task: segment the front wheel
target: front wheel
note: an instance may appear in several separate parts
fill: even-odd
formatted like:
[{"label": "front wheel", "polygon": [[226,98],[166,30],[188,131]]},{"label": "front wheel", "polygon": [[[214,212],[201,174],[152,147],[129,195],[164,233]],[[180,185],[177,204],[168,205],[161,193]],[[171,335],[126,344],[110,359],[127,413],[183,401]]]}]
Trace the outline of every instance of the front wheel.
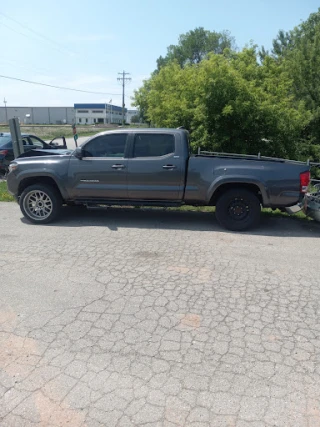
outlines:
[{"label": "front wheel", "polygon": [[219,198],[216,204],[216,217],[221,226],[233,231],[243,231],[255,227],[259,224],[261,211],[260,201],[254,193],[245,189],[231,189],[222,194]]},{"label": "front wheel", "polygon": [[19,202],[22,213],[30,222],[37,224],[45,224],[54,220],[58,215],[61,209],[62,201],[59,193],[51,186],[39,184],[28,186],[21,194]]}]

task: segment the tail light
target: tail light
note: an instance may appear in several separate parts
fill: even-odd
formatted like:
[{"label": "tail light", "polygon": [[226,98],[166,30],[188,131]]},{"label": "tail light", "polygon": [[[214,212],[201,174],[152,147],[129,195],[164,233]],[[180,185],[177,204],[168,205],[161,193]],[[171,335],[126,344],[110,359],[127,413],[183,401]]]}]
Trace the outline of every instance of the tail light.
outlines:
[{"label": "tail light", "polygon": [[6,156],[8,152],[8,150],[0,150],[0,155]]},{"label": "tail light", "polygon": [[310,181],[310,171],[308,171],[300,173],[300,191],[301,193],[305,193],[307,192]]}]

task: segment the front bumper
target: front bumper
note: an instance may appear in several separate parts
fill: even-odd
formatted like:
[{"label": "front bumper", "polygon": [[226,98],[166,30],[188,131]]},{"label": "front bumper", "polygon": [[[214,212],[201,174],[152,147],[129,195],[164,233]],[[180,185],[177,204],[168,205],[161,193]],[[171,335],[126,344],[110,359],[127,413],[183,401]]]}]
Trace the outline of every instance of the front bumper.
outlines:
[{"label": "front bumper", "polygon": [[18,200],[18,195],[19,185],[18,181],[14,172],[9,172],[7,176],[7,187],[8,191],[11,195],[15,197],[16,200]]},{"label": "front bumper", "polygon": [[309,193],[305,196],[304,213],[308,216],[319,222],[320,222],[320,192],[316,192],[318,193]]}]

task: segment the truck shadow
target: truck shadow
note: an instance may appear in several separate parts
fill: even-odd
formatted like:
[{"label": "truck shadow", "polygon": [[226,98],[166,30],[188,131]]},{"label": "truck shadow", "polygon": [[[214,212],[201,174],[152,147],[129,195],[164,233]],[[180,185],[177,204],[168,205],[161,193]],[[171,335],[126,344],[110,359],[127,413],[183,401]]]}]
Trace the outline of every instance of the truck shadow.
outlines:
[{"label": "truck shadow", "polygon": [[[46,226],[55,227],[106,227],[115,232],[120,228],[155,229],[197,231],[210,231],[228,233],[233,233],[233,232],[225,230],[219,225],[215,217],[214,213],[206,212],[195,212],[161,209],[155,209],[115,208],[109,208],[106,210],[90,210],[80,207],[64,207],[60,219],[53,223]],[[320,236],[320,223],[313,221],[304,220],[293,217],[277,217],[273,215],[267,215],[263,214],[259,228],[243,232],[243,234],[285,237],[305,237],[316,238]],[[27,220],[22,219],[23,222],[30,224]]]}]

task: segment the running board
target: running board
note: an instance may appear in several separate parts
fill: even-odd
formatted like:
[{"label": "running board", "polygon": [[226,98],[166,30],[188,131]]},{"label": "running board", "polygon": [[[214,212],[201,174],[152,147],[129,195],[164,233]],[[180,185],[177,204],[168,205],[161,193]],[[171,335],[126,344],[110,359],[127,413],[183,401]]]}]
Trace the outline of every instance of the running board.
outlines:
[{"label": "running board", "polygon": [[136,201],[128,200],[102,200],[98,202],[88,201],[80,201],[78,200],[74,203],[85,205],[89,209],[107,209],[113,206],[131,206],[136,207],[134,206],[157,207],[179,207],[183,205],[181,202],[175,201],[152,201],[134,200]]}]

